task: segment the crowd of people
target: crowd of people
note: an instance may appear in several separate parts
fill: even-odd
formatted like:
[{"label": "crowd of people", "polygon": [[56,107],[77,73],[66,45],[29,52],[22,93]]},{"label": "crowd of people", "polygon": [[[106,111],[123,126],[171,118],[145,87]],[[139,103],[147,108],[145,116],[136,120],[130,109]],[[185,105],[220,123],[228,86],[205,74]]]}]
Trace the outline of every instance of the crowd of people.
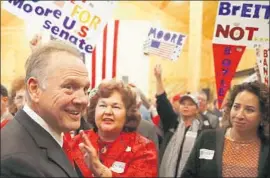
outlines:
[{"label": "crowd of people", "polygon": [[10,94],[5,86],[1,83],[1,177],[146,177],[269,177],[269,87],[258,81],[234,85],[222,109],[217,108],[215,99],[213,109],[209,108],[209,97],[203,90],[196,93],[179,93],[172,98],[168,98],[163,82],[162,68],[159,64],[155,66],[153,74],[156,79],[156,95],[150,102],[135,84],[127,84],[116,79],[105,80],[93,89],[89,88],[91,82],[88,78],[88,72],[77,49],[61,41],[51,41],[47,43],[31,46],[32,52],[25,64],[26,76],[15,79],[11,86]]}]

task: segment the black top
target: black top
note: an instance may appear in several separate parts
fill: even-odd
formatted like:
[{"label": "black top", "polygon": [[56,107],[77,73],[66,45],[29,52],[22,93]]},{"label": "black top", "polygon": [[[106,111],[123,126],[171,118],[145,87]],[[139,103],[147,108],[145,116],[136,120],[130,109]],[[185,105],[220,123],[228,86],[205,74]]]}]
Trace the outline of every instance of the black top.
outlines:
[{"label": "black top", "polygon": [[[224,146],[224,136],[226,131],[225,127],[221,129],[203,131],[198,138],[195,144],[188,160],[182,173],[181,177],[185,178],[194,177],[194,178],[201,177],[222,177],[222,158]],[[269,140],[265,141],[266,142],[261,142],[261,146],[259,158],[258,175],[259,177],[268,178],[270,177],[269,170],[270,170],[269,157]],[[212,159],[199,159],[200,153],[200,149],[206,149],[214,151],[214,155]]]},{"label": "black top", "polygon": [[[164,134],[164,137],[161,144],[160,145],[159,155],[159,159],[162,160],[163,155],[168,144],[171,138],[175,132],[176,128],[177,128],[179,123],[178,116],[174,111],[172,106],[170,102],[167,97],[166,93],[165,92],[160,95],[158,95],[156,96],[157,100],[156,99],[157,109],[158,115],[160,116],[160,120]],[[209,126],[205,125],[204,124],[204,123],[199,120],[200,122],[200,127],[197,133],[199,135],[201,131],[201,130],[208,129],[209,129]]]}]

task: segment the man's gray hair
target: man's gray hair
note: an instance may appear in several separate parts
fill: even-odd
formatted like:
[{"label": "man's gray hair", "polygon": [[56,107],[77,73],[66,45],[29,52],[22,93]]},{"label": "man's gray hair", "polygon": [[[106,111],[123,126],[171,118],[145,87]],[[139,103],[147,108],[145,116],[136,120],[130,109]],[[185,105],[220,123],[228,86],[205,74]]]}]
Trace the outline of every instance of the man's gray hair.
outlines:
[{"label": "man's gray hair", "polygon": [[[38,81],[40,85],[44,90],[45,87],[45,82],[48,72],[48,68],[50,60],[54,60],[50,58],[52,54],[58,52],[67,52],[73,55],[82,59],[82,56],[79,50],[67,43],[63,41],[56,40],[52,40],[45,44],[41,45],[34,50],[27,60],[25,64],[26,75],[25,79],[25,83],[27,83],[28,79],[31,77],[35,77]],[[61,59],[64,60],[66,59]]]}]

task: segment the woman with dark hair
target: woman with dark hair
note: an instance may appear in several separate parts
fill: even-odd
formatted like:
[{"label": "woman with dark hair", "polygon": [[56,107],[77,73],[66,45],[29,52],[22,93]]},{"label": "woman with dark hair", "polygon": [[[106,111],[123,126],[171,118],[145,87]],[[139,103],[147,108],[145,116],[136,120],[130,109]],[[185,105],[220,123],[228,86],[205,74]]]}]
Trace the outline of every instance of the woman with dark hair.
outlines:
[{"label": "woman with dark hair", "polygon": [[210,130],[202,133],[198,139],[195,145],[182,174],[182,177],[269,177],[269,135],[269,87],[262,83],[255,81],[256,82],[246,83],[234,86],[227,103],[224,117],[229,120],[229,125],[227,128],[216,130]]},{"label": "woman with dark hair", "polygon": [[71,151],[69,153],[77,166],[83,177],[157,177],[157,154],[155,144],[151,141],[138,134],[136,130],[141,118],[136,106],[136,93],[132,92],[131,88],[121,82],[113,80],[109,80],[100,84],[95,94],[91,97],[88,112],[88,122],[93,125],[94,129],[86,131],[80,131],[80,134],[74,138]]}]

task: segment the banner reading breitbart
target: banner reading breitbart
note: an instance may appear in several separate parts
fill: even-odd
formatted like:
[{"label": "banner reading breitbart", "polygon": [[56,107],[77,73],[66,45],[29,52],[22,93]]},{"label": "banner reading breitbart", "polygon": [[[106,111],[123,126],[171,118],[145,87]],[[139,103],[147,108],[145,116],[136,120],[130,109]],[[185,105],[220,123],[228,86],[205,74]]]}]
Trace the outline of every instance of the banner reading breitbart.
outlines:
[{"label": "banner reading breitbart", "polygon": [[[213,36],[213,52],[215,63],[216,82],[218,102],[220,108],[227,91],[230,87],[231,80],[234,75],[239,62],[246,48],[254,48],[254,44],[267,42],[269,44],[269,21],[270,13],[269,2],[265,1],[220,1],[218,7],[215,28]],[[221,67],[223,61],[227,61],[226,64],[230,64],[225,67]],[[227,75],[225,78],[225,73]],[[224,71],[228,71],[227,73]]]}]

